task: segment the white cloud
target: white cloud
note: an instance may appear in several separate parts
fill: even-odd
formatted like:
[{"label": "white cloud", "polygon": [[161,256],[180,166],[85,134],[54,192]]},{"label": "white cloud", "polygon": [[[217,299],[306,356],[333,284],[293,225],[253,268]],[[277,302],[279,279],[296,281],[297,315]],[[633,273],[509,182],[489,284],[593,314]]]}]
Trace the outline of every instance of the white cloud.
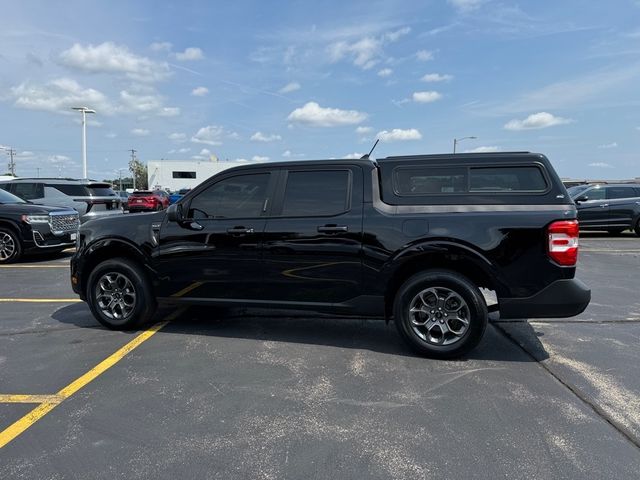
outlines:
[{"label": "white cloud", "polygon": [[420,140],[422,137],[421,133],[416,129],[394,129],[390,131],[385,130],[378,132],[377,137],[383,142],[403,141],[416,140]]},{"label": "white cloud", "polygon": [[251,160],[254,162],[264,162],[269,161],[270,158],[267,156],[260,156],[256,155],[251,158]]},{"label": "white cloud", "polygon": [[385,68],[380,70],[377,72],[377,75],[384,78],[385,77],[392,75],[393,71],[393,70],[389,68]]},{"label": "white cloud", "polygon": [[416,52],[415,57],[416,55],[417,60],[422,61],[428,61],[433,60],[435,54],[431,51],[425,50],[419,50],[421,51]]},{"label": "white cloud", "polygon": [[184,52],[178,52],[174,55],[178,61],[191,61],[202,60],[204,57],[203,51],[199,48],[195,47],[189,47],[184,50]]},{"label": "white cloud", "polygon": [[150,131],[147,129],[139,128],[135,128],[131,130],[131,134],[135,136],[143,137],[144,136],[148,136],[150,135]]},{"label": "white cloud", "polygon": [[442,96],[441,94],[435,91],[424,91],[420,92],[414,92],[412,96],[413,101],[420,103],[430,103],[439,100]]},{"label": "white cloud", "polygon": [[376,65],[385,57],[383,49],[384,45],[390,43],[394,42],[411,31],[410,27],[404,27],[400,29],[392,32],[388,32],[378,37],[368,36],[353,42],[349,42],[344,40],[330,44],[327,50],[330,62],[337,62],[346,58],[350,59],[354,65],[365,70],[369,69]]},{"label": "white cloud", "polygon": [[154,42],[150,45],[150,49],[155,52],[163,52],[161,51],[170,52],[171,50],[173,45],[169,42]]},{"label": "white cloud", "polygon": [[557,117],[547,112],[540,112],[538,113],[532,114],[523,120],[514,119],[505,124],[504,128],[508,130],[518,131],[520,130],[548,128],[552,126],[571,123],[572,119],[566,119],[561,117]]},{"label": "white cloud", "polygon": [[365,126],[358,126],[355,131],[356,131],[357,134],[361,135],[365,135],[371,133],[373,129],[371,128],[373,127]]},{"label": "white cloud", "polygon": [[168,135],[168,139],[177,143],[182,143],[186,141],[187,139],[187,134],[175,132]]},{"label": "white cloud", "polygon": [[130,92],[126,90],[122,90],[120,93],[120,98],[122,103],[125,108],[136,112],[150,112],[161,108],[162,104],[162,98],[156,94],[139,94]]},{"label": "white cloud", "polygon": [[453,79],[453,75],[443,74],[443,75],[436,73],[432,73],[430,74],[425,74],[421,79],[422,81],[430,83],[438,82],[442,82],[449,81]]},{"label": "white cloud", "polygon": [[185,153],[190,152],[190,150],[192,149],[184,147],[186,148],[182,148],[178,149],[178,153]]},{"label": "white cloud", "polygon": [[91,44],[84,46],[78,43],[74,44],[71,48],[61,53],[59,59],[60,63],[68,67],[91,73],[112,73],[123,74],[131,78],[141,81],[158,81],[167,78],[171,73],[166,62],[159,63],[133,53],[125,46],[116,44],[112,42],[106,42],[95,46]]},{"label": "white cloud", "polygon": [[321,107],[317,102],[308,102],[302,107],[296,109],[291,112],[288,117],[289,121],[317,127],[332,127],[346,125],[351,125],[360,123],[367,118],[367,114],[354,110],[345,110],[334,108],[327,108]]},{"label": "white cloud", "polygon": [[603,162],[595,162],[587,164],[589,167],[602,168],[613,168],[613,165]]},{"label": "white cloud", "polygon": [[163,117],[171,117],[180,115],[181,111],[179,107],[163,107],[158,110],[157,115]]},{"label": "white cloud", "polygon": [[598,146],[598,148],[603,149],[610,149],[617,148],[618,146],[617,142],[611,142],[613,143],[603,144]]},{"label": "white cloud", "polygon": [[220,126],[210,125],[199,129],[196,134],[191,137],[191,141],[195,143],[205,144],[214,146],[218,145],[222,145],[221,137],[224,135],[224,128]]},{"label": "white cloud", "polygon": [[465,149],[465,153],[488,153],[497,152],[501,151],[500,147],[496,146],[480,146],[472,149],[466,150]]},{"label": "white cloud", "polygon": [[290,82],[279,90],[279,93],[284,94],[284,93],[288,93],[299,90],[302,86],[297,82]]},{"label": "white cloud", "polygon": [[281,136],[276,134],[263,134],[262,132],[258,131],[257,132],[253,134],[250,138],[251,141],[260,142],[270,142],[277,141],[281,140]]},{"label": "white cloud", "polygon": [[211,153],[212,152],[208,149],[204,148],[200,151],[199,155],[204,156],[209,156]]},{"label": "white cloud", "polygon": [[207,88],[203,86],[200,86],[195,88],[191,91],[191,95],[193,96],[197,96],[201,97],[202,96],[206,96],[209,92],[208,88]]},{"label": "white cloud", "polygon": [[50,163],[55,164],[62,164],[73,163],[72,159],[70,157],[63,155],[52,155],[47,157],[47,159]]},{"label": "white cloud", "polygon": [[363,155],[364,157],[364,153],[355,152],[353,153],[347,154],[342,157],[345,159],[360,159]]},{"label": "white cloud", "polygon": [[290,150],[286,150],[282,153],[282,157],[288,158],[292,156],[292,154]]},{"label": "white cloud", "polygon": [[467,13],[477,9],[487,0],[448,0],[448,3],[454,7],[458,11],[461,13]]},{"label": "white cloud", "polygon": [[105,137],[112,139],[117,137],[117,133],[113,132],[110,132],[105,134]]},{"label": "white cloud", "polygon": [[100,113],[108,115],[114,113],[114,107],[103,93],[95,89],[82,87],[77,81],[67,78],[59,78],[42,85],[36,85],[25,82],[10,89],[11,96],[15,101],[14,105],[20,108],[61,113],[71,113],[71,107],[84,105],[95,109]]}]

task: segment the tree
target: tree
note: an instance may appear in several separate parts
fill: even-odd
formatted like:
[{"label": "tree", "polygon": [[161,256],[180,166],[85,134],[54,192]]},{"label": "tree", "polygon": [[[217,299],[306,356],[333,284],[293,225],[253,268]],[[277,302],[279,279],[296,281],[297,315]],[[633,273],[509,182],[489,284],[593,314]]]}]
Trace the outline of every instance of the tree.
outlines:
[{"label": "tree", "polygon": [[141,162],[141,161],[134,157],[129,162],[129,169],[135,179],[135,183],[136,189],[141,190],[148,190],[148,173],[147,165]]}]

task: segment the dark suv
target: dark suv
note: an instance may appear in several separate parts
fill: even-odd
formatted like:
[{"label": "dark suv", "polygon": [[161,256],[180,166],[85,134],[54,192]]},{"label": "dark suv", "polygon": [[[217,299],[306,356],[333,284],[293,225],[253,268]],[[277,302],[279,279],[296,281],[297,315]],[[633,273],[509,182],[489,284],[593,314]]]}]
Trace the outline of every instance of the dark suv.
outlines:
[{"label": "dark suv", "polygon": [[37,205],[31,204],[5,191],[0,188],[0,264],[12,263],[19,260],[24,253],[56,253],[75,244],[79,222],[78,213],[72,209]]},{"label": "dark suv", "polygon": [[633,230],[640,237],[640,184],[596,184],[594,185],[581,185],[568,188],[568,192],[577,205],[580,228],[586,230],[606,230],[612,234],[618,234],[628,229]]},{"label": "dark suv", "polygon": [[[88,222],[81,227],[77,250],[71,261],[71,280],[74,290],[88,303],[96,319],[110,328],[132,328],[152,318],[157,302],[290,308],[393,318],[402,337],[419,353],[441,358],[457,356],[476,346],[484,333],[489,309],[498,309],[502,318],[567,317],[582,313],[590,299],[590,290],[574,278],[578,249],[578,225],[575,206],[545,155],[526,153],[505,153],[388,157],[375,162],[367,159],[293,162],[252,165],[229,169],[200,184],[165,212]],[[481,288],[495,291],[498,304],[488,307]]]}]

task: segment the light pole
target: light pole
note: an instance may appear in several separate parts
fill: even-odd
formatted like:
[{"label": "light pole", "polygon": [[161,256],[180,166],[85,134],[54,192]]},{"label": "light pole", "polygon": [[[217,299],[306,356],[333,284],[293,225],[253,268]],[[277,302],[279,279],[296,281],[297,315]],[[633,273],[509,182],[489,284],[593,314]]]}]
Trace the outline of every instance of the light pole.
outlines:
[{"label": "light pole", "polygon": [[82,114],[82,147],[83,169],[83,178],[87,179],[88,176],[87,171],[87,159],[86,136],[86,113],[96,114],[95,110],[84,107],[72,107],[73,110],[80,111]]},{"label": "light pole", "polygon": [[119,190],[122,191],[123,191],[122,186],[122,170],[128,170],[125,168],[119,168],[121,169],[117,169],[117,171],[119,175]]},{"label": "light pole", "polygon": [[455,155],[456,151],[457,143],[467,139],[477,139],[477,137],[475,136],[468,136],[457,139],[459,138],[454,138],[453,143],[453,152]]}]

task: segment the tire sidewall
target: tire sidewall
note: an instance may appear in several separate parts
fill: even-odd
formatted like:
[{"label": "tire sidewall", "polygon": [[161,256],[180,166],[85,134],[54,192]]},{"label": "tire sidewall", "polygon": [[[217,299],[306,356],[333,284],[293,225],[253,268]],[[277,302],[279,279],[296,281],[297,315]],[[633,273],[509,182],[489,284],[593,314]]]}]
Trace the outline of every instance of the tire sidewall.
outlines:
[{"label": "tire sidewall", "polygon": [[[95,267],[88,278],[86,296],[88,304],[95,318],[103,325],[111,329],[126,330],[136,328],[150,320],[156,308],[156,301],[152,291],[150,282],[140,266],[125,259],[113,259],[102,262]],[[97,304],[95,292],[96,284],[103,275],[110,272],[121,273],[131,281],[136,293],[136,305],[131,315],[123,321],[114,321],[103,313]]]},{"label": "tire sidewall", "polygon": [[15,250],[12,256],[4,260],[0,260],[0,264],[8,264],[13,263],[17,261],[21,258],[23,249],[20,237],[12,228],[8,228],[3,226],[4,227],[0,227],[0,233],[5,233],[11,236],[14,242],[15,246]]},{"label": "tire sidewall", "polygon": [[[478,344],[486,330],[488,313],[484,298],[478,288],[464,277],[456,273],[447,271],[433,271],[417,274],[407,280],[397,293],[394,303],[394,320],[401,336],[417,353],[435,358],[454,358],[466,353]],[[408,313],[409,304],[417,293],[429,287],[443,287],[451,289],[463,298],[469,308],[470,318],[470,325],[462,338],[453,344],[440,346],[430,344],[419,338],[413,331]]]}]

